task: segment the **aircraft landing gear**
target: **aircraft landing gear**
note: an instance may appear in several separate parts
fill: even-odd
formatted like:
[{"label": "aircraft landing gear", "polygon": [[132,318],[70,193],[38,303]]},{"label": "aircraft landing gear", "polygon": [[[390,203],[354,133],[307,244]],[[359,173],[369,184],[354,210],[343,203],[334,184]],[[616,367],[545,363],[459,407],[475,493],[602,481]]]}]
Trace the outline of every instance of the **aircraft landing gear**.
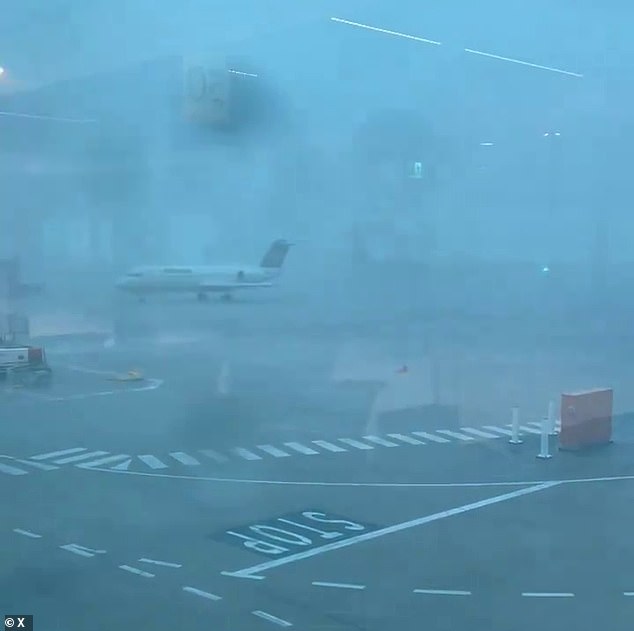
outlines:
[{"label": "aircraft landing gear", "polygon": [[197,300],[200,302],[206,302],[208,299],[208,297],[206,293],[204,292],[199,292],[197,295]]}]

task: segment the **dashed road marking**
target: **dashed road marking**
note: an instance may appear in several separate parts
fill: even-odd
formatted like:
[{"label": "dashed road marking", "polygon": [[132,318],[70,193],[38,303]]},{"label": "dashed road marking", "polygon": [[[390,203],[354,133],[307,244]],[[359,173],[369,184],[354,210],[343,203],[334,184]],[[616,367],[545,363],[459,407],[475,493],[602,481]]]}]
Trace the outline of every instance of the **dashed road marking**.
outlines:
[{"label": "dashed road marking", "polygon": [[353,584],[335,583],[329,582],[313,581],[312,585],[316,586],[336,588],[358,590],[363,590],[367,587],[364,585]]},{"label": "dashed road marking", "polygon": [[98,550],[89,548],[76,544],[66,544],[64,545],[58,546],[62,549],[87,558],[93,557],[97,554],[104,554],[107,552],[104,550]]},{"label": "dashed road marking", "polygon": [[176,568],[180,568],[183,566],[180,564],[150,559],[148,558],[140,558],[139,561],[140,562],[166,567]]},{"label": "dashed road marking", "polygon": [[518,427],[520,431],[532,434],[538,435],[542,434],[540,429],[533,428],[526,425],[522,425]]},{"label": "dashed road marking", "polygon": [[169,455],[174,459],[182,464],[189,466],[193,466],[200,465],[199,461],[190,455],[183,452],[171,452]]},{"label": "dashed road marking", "polygon": [[524,597],[533,597],[556,598],[566,598],[573,597],[576,595],[573,593],[560,592],[558,593],[551,593],[545,592],[547,593],[533,592],[523,592],[522,595]]},{"label": "dashed road marking", "polygon": [[14,532],[30,538],[34,538],[37,539],[42,538],[42,535],[37,534],[23,529],[18,528],[14,528],[13,531]]},{"label": "dashed road marking", "polygon": [[119,569],[147,578],[153,578],[156,576],[153,574],[128,565],[119,565]]},{"label": "dashed road marking", "polygon": [[306,455],[318,455],[319,452],[311,448],[305,446],[300,443],[296,442],[286,442],[283,444],[301,454]]},{"label": "dashed road marking", "polygon": [[405,443],[413,445],[424,445],[424,442],[408,436],[403,434],[392,433],[387,436],[399,440]]},{"label": "dashed road marking", "polygon": [[210,600],[214,601],[218,601],[222,599],[222,597],[193,587],[185,586],[181,589],[187,593],[191,593]]},{"label": "dashed road marking", "polygon": [[293,626],[291,623],[266,612],[260,610],[256,610],[251,613],[256,616],[273,623],[283,627],[289,627]]},{"label": "dashed road marking", "polygon": [[169,467],[158,458],[152,455],[139,455],[138,458],[139,460],[153,469],[164,469]]},{"label": "dashed road marking", "polygon": [[346,438],[340,438],[339,441],[357,449],[364,450],[370,450],[375,448],[370,445],[366,444],[354,439]]},{"label": "dashed road marking", "polygon": [[464,596],[468,596],[472,595],[472,591],[453,590],[427,589],[413,589],[414,593],[424,594],[431,595],[447,595]]},{"label": "dashed road marking", "polygon": [[258,445],[258,449],[259,449],[277,458],[284,457],[290,457],[290,454],[274,446],[266,444],[267,445]]},{"label": "dashed road marking", "polygon": [[322,440],[313,440],[311,442],[319,447],[321,447],[326,450],[334,453],[347,452],[347,450],[343,448],[328,441]]},{"label": "dashed road marking", "polygon": [[35,455],[28,459],[38,461],[42,460],[51,459],[59,456],[63,456],[75,453],[86,451],[86,448],[74,448],[70,449]]}]

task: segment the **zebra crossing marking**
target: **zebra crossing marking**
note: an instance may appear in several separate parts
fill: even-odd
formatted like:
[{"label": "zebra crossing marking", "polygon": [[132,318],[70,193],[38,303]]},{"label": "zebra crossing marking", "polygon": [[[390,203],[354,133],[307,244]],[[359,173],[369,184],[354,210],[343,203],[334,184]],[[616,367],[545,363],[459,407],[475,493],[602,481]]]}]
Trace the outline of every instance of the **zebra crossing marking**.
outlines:
[{"label": "zebra crossing marking", "polygon": [[313,440],[312,443],[328,451],[335,453],[347,452],[347,450],[343,448],[328,441],[322,440]]},{"label": "zebra crossing marking", "polygon": [[366,444],[354,439],[346,438],[340,438],[339,441],[343,443],[361,450],[370,450],[375,448],[370,445]]},{"label": "zebra crossing marking", "polygon": [[[407,445],[448,444],[452,442],[473,443],[512,435],[509,423],[502,426],[485,425],[480,428],[464,427],[456,429],[438,429],[426,431],[412,431],[405,433],[387,433],[383,435],[365,435],[359,438],[339,438],[335,440],[311,440],[308,444],[292,441],[285,442],[278,446],[266,443],[257,445],[251,448],[234,447],[223,453],[210,449],[202,449],[195,452],[217,463],[226,463],[239,458],[249,461],[259,461],[267,457],[284,458],[299,454],[304,455],[323,455],[327,453],[347,453],[351,450],[373,450],[377,447],[387,447],[392,448]],[[202,464],[201,459],[182,451],[174,451],[159,457],[152,454],[144,454],[133,456],[102,451],[90,451],[82,446],[38,454],[26,459],[19,459],[7,456],[8,461],[0,461],[0,474],[17,476],[31,473],[33,469],[48,471],[59,469],[63,464],[85,469],[104,467],[114,470],[128,470],[133,462],[155,470],[167,469],[173,465],[198,466]],[[537,435],[541,434],[541,422],[527,422],[519,427],[522,432]]]},{"label": "zebra crossing marking", "polygon": [[386,440],[378,436],[366,435],[363,439],[381,446],[390,447],[398,447],[398,444],[391,441]]},{"label": "zebra crossing marking", "polygon": [[428,440],[432,442],[441,443],[448,443],[452,442],[449,439],[432,434],[422,431],[413,431],[412,434],[419,436]]},{"label": "zebra crossing marking", "polygon": [[193,457],[183,452],[171,452],[169,455],[175,460],[182,464],[189,466],[193,466],[200,465],[199,461]]},{"label": "zebra crossing marking", "polygon": [[228,461],[228,457],[225,456],[213,450],[209,449],[204,449],[199,452],[208,458],[218,463],[224,463]]},{"label": "zebra crossing marking", "polygon": [[234,452],[239,456],[246,460],[252,461],[255,460],[261,460],[262,458],[261,456],[245,448],[238,447],[234,448]]},{"label": "zebra crossing marking", "polygon": [[319,455],[319,452],[311,448],[305,446],[300,443],[294,442],[285,442],[284,445],[304,455]]},{"label": "zebra crossing marking", "polygon": [[426,443],[417,439],[408,436],[403,434],[392,433],[387,436],[399,440],[405,443],[413,445],[422,445],[426,444]]},{"label": "zebra crossing marking", "polygon": [[52,461],[57,465],[69,464],[79,462],[83,460],[89,460],[96,457],[108,455],[109,452],[103,451],[95,451],[84,454],[72,456]]},{"label": "zebra crossing marking", "polygon": [[74,466],[81,468],[85,468],[98,467],[107,464],[113,463],[130,457],[129,455],[123,454],[119,454],[117,455],[112,455],[92,461],[86,463],[84,462]]},{"label": "zebra crossing marking", "polygon": [[22,469],[1,463],[0,464],[0,472],[15,476],[28,474],[29,472]]},{"label": "zebra crossing marking", "polygon": [[28,459],[38,461],[42,460],[51,459],[59,456],[63,456],[75,453],[86,451],[86,448],[74,448],[70,449],[35,455]]},{"label": "zebra crossing marking", "polygon": [[463,441],[471,441],[476,440],[471,436],[465,434],[451,430],[440,429],[442,430],[436,430],[437,432],[450,437]]},{"label": "zebra crossing marking", "polygon": [[266,444],[264,445],[258,445],[258,449],[259,449],[277,458],[284,457],[290,457],[290,454],[276,447],[271,445]]},{"label": "zebra crossing marking", "polygon": [[139,460],[153,469],[165,469],[169,466],[163,462],[158,458],[152,455],[140,455],[137,456]]},{"label": "zebra crossing marking", "polygon": [[481,438],[494,439],[500,438],[500,436],[489,432],[485,432],[481,430],[475,428],[467,427],[462,427],[461,430],[467,433]]}]

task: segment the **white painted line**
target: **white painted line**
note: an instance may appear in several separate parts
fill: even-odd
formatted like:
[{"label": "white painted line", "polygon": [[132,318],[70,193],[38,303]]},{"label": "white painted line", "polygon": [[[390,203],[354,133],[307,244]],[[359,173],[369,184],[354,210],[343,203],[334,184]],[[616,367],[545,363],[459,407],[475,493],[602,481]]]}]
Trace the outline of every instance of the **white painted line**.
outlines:
[{"label": "white painted line", "polygon": [[495,426],[484,426],[484,428],[494,432],[497,432],[503,435],[510,436],[514,435],[512,431],[504,428],[502,428]]},{"label": "white painted line", "polygon": [[125,565],[120,565],[118,568],[143,577],[150,578],[154,578],[155,576],[154,574],[141,570],[131,566]]},{"label": "white painted line", "polygon": [[424,445],[425,443],[409,436],[401,434],[388,434],[390,437],[412,445]]},{"label": "white painted line", "polygon": [[471,441],[476,440],[471,436],[450,430],[446,430],[440,429],[441,430],[436,430],[437,432],[445,435],[463,441]]},{"label": "white painted line", "polygon": [[258,445],[258,448],[267,453],[273,456],[278,458],[283,457],[288,457],[291,455],[286,452],[278,448],[271,445]]},{"label": "white painted line", "polygon": [[630,597],[634,596],[634,592],[624,592],[623,595],[629,597]]},{"label": "white painted line", "polygon": [[441,45],[441,43],[436,41],[416,36],[406,34],[377,27],[375,27],[335,17],[331,17],[331,22],[332,21],[373,31],[396,36],[412,40],[435,45]]},{"label": "white painted line", "polygon": [[84,557],[93,557],[97,554],[104,554],[107,552],[104,550],[98,550],[89,548],[76,544],[68,544],[60,546],[60,548]]},{"label": "white painted line", "polygon": [[347,450],[339,446],[324,440],[314,440],[311,442],[324,449],[335,453],[346,452]]},{"label": "white painted line", "polygon": [[0,111],[0,116],[17,117],[22,118],[53,121],[58,122],[81,123],[93,123],[98,121],[95,119],[80,119],[57,117],[17,112],[4,111]]},{"label": "white painted line", "polygon": [[369,450],[374,449],[374,447],[361,442],[354,439],[344,438],[340,438],[339,441],[357,449],[364,450]]},{"label": "white painted line", "polygon": [[33,462],[28,460],[24,460],[16,459],[15,461],[38,469],[47,471],[59,469],[59,467],[54,465],[44,464],[46,463]]},{"label": "white painted line", "polygon": [[483,56],[486,57],[513,63],[530,67],[579,78],[583,78],[584,75],[577,73],[561,69],[537,64],[513,58],[506,57],[473,49],[465,48],[465,52]]},{"label": "white painted line", "polygon": [[25,530],[17,528],[16,528],[12,530],[14,532],[30,538],[42,538],[42,535],[37,534],[30,531]]},{"label": "white painted line", "polygon": [[197,595],[208,599],[214,601],[218,601],[222,599],[221,597],[211,593],[203,591],[193,587],[183,586],[183,591]]},{"label": "white painted line", "polygon": [[199,461],[191,456],[183,452],[171,452],[169,455],[174,459],[181,463],[185,465],[191,466],[200,465]]},{"label": "white painted line", "polygon": [[[542,484],[568,485],[601,483],[634,480],[634,475],[607,476],[587,478],[564,478],[553,480],[515,480],[501,481],[483,480],[471,482],[366,482],[310,480],[294,480],[239,478],[144,472],[138,471],[122,471],[121,474],[135,476],[190,481],[245,485],[336,488],[484,488],[525,487],[529,485]],[[88,470],[109,474],[116,473],[115,469],[122,469],[121,465],[109,468],[92,468]]]},{"label": "white painted line", "polygon": [[74,466],[81,468],[88,468],[116,462],[124,459],[128,459],[130,455],[120,454],[118,455],[114,455],[103,458],[85,463],[81,463]]},{"label": "white painted line", "polygon": [[238,447],[234,448],[234,452],[239,456],[246,460],[251,460],[249,461],[258,460],[262,460],[261,456],[258,455],[249,450],[242,448]]},{"label": "white painted line", "polygon": [[333,542],[320,547],[290,555],[284,558],[268,561],[261,564],[233,572],[223,572],[223,574],[243,578],[260,578],[259,574],[270,569],[322,554],[327,552],[378,538],[408,529],[457,515],[465,513],[557,486],[560,482],[548,482],[513,491],[437,513],[397,524],[348,539]]},{"label": "white painted line", "polygon": [[138,561],[146,563],[160,566],[176,568],[181,568],[183,565],[175,563],[160,561],[146,558],[142,558]]},{"label": "white painted line", "polygon": [[452,590],[448,590],[426,589],[413,589],[414,593],[426,594],[433,595],[448,595],[467,596],[472,595],[472,591]]},{"label": "white painted line", "polygon": [[539,429],[532,428],[528,426],[524,425],[520,425],[522,426],[519,426],[520,431],[521,431],[532,434],[539,435],[542,433]]},{"label": "white painted line", "polygon": [[398,444],[391,441],[386,440],[380,437],[371,435],[363,436],[363,439],[376,444],[387,447],[398,447]]},{"label": "white painted line", "polygon": [[29,458],[31,460],[39,461],[40,460],[51,459],[55,457],[67,455],[74,453],[82,452],[87,450],[84,448],[72,448],[74,449],[69,449],[53,452],[42,454],[36,455]]},{"label": "white painted line", "polygon": [[548,598],[553,597],[557,598],[560,597],[574,597],[574,593],[541,593],[527,592],[523,592],[522,595],[524,597],[544,597]]},{"label": "white painted line", "polygon": [[203,455],[219,463],[223,463],[228,461],[227,457],[213,450],[209,449],[199,450]]},{"label": "white painted line", "polygon": [[283,444],[299,453],[306,455],[317,455],[320,453],[315,450],[296,442],[287,442]]},{"label": "white painted line", "polygon": [[15,476],[20,475],[25,475],[29,472],[21,469],[0,463],[0,472]]},{"label": "white painted line", "polygon": [[109,468],[110,469],[108,470],[126,471],[130,466],[132,462],[132,459],[128,459],[122,463]]},{"label": "white painted line", "polygon": [[289,627],[293,626],[292,623],[282,619],[260,610],[252,611],[253,615],[257,616],[263,619],[276,624],[283,627]]},{"label": "white painted line", "polygon": [[471,435],[477,436],[481,438],[491,439],[495,439],[500,438],[500,436],[489,432],[485,432],[475,428],[467,427],[462,427],[460,430],[468,434],[473,434]]},{"label": "white painted line", "polygon": [[101,451],[88,452],[90,453],[59,459],[53,462],[60,465],[73,463],[97,457],[102,456],[108,455],[109,452]]},{"label": "white painted line", "polygon": [[148,466],[153,469],[165,469],[169,467],[155,456],[151,455],[140,455],[136,457],[142,462]]},{"label": "white painted line", "polygon": [[449,443],[452,442],[445,438],[437,436],[436,435],[421,431],[413,431],[412,434],[419,436],[433,442],[440,443]]},{"label": "white painted line", "polygon": [[358,590],[362,590],[366,588],[366,585],[348,584],[325,582],[314,581],[311,585],[317,586],[337,588]]}]

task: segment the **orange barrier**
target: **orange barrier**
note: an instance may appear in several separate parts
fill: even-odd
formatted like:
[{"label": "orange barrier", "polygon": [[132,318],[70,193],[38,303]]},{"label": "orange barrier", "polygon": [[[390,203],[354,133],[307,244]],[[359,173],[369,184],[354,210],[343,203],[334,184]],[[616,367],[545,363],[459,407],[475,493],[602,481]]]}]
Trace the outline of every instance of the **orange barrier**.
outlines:
[{"label": "orange barrier", "polygon": [[612,430],[613,389],[595,389],[576,393],[564,393],[561,397],[561,429],[559,439],[559,448],[563,450],[575,450],[611,442]]}]

